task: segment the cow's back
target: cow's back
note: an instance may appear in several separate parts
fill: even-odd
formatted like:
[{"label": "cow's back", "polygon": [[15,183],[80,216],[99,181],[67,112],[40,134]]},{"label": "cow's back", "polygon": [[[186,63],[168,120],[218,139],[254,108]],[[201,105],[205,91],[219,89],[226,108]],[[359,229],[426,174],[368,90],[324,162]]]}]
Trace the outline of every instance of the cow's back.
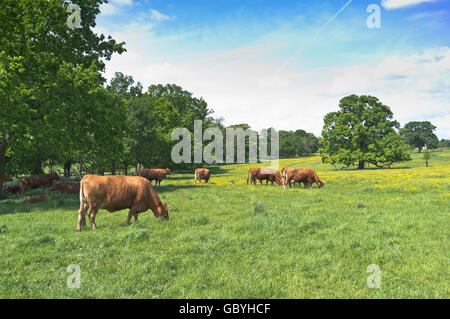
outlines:
[{"label": "cow's back", "polygon": [[148,198],[151,196],[150,191],[152,189],[149,181],[143,177],[137,176],[107,176],[87,175],[81,180],[80,187],[80,196],[84,196],[90,204],[99,208],[103,208],[112,212],[132,207],[133,205],[143,207],[147,205]]}]

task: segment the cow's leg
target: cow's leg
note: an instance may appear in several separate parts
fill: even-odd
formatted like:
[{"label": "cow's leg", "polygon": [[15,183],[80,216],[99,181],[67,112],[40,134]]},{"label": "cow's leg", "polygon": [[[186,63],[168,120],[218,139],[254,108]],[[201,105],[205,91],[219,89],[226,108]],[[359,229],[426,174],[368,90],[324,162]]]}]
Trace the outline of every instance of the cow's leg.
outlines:
[{"label": "cow's leg", "polygon": [[88,215],[89,215],[89,218],[91,226],[93,230],[96,230],[95,218],[98,211],[99,210],[93,207],[91,207],[91,208]]},{"label": "cow's leg", "polygon": [[77,231],[81,231],[84,228],[86,228],[86,221],[85,217],[86,211],[87,210],[86,203],[82,202],[80,204],[80,208],[78,214],[78,222]]},{"label": "cow's leg", "polygon": [[[128,226],[130,221],[133,216],[137,215],[137,211],[132,207],[131,207],[126,221],[124,225],[124,226]],[[135,217],[135,220],[137,220],[137,217]]]},{"label": "cow's leg", "polygon": [[134,222],[138,222],[138,214],[137,211],[134,215]]}]

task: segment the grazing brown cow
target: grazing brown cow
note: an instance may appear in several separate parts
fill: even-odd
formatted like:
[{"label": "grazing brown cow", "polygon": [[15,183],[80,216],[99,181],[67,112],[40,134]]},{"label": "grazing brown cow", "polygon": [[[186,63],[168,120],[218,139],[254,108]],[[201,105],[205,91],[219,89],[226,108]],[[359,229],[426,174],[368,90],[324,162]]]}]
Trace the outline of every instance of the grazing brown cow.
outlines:
[{"label": "grazing brown cow", "polygon": [[[4,174],[5,175],[0,175],[0,188],[2,191],[3,187],[3,183],[6,182],[10,182],[14,180],[8,175]],[[0,197],[1,199],[1,195]]]},{"label": "grazing brown cow", "polygon": [[150,181],[150,184],[153,180],[155,181],[155,185],[160,185],[161,181],[165,179],[165,175],[162,173],[154,169],[142,169],[138,171],[138,175],[145,178]]},{"label": "grazing brown cow", "polygon": [[56,183],[58,184],[54,184],[50,189],[50,191],[59,190],[60,192],[60,194],[66,194],[79,193],[80,189],[80,183]]},{"label": "grazing brown cow", "polygon": [[15,186],[4,186],[4,193],[9,193],[12,195],[18,196],[17,195],[20,191],[20,190],[19,186],[13,185]]},{"label": "grazing brown cow", "polygon": [[80,208],[78,214],[78,225],[77,230],[79,231],[86,227],[85,215],[89,207],[88,215],[92,229],[96,230],[95,217],[99,209],[104,209],[110,212],[113,212],[129,208],[129,213],[125,225],[128,225],[132,216],[136,222],[138,219],[138,214],[151,209],[156,217],[165,220],[169,219],[167,206],[166,203],[162,203],[148,180],[140,176],[107,176],[87,175],[81,180],[80,187]]},{"label": "grazing brown cow", "polygon": [[195,177],[194,182],[195,184],[198,180],[201,184],[201,182],[203,179],[207,184],[210,178],[210,172],[208,169],[204,168],[197,168],[195,171]]},{"label": "grazing brown cow", "polygon": [[56,173],[52,173],[50,174],[43,174],[19,178],[19,182],[20,192],[23,194],[26,190],[31,189],[42,187],[42,188],[49,187],[52,185],[54,180],[59,180],[60,178],[58,174]]},{"label": "grazing brown cow", "polygon": [[261,185],[263,180],[266,180],[266,186],[270,180],[272,186],[275,181],[278,185],[282,185],[282,180],[281,176],[277,170],[271,168],[263,167],[261,168],[250,168],[248,172],[247,185],[250,179],[250,184],[253,184],[252,183],[256,185],[257,178],[260,182]]},{"label": "grazing brown cow", "polygon": [[298,182],[299,184],[303,183],[304,187],[312,188],[312,183],[316,183],[319,188],[324,186],[324,182],[321,180],[319,178],[314,170],[309,168],[283,168],[282,173],[283,185],[285,189],[287,182],[292,188],[292,181]]},{"label": "grazing brown cow", "polygon": [[166,176],[167,175],[171,175],[174,173],[168,168],[164,169],[152,169],[152,170],[160,173],[164,175],[164,179]]},{"label": "grazing brown cow", "polygon": [[42,196],[38,196],[30,197],[23,202],[28,203],[35,203],[39,202],[46,201],[48,200],[48,196],[46,195],[40,195]]},{"label": "grazing brown cow", "polygon": [[8,175],[4,174],[5,175],[0,175],[0,185],[4,183],[5,182],[10,182],[14,180]]}]

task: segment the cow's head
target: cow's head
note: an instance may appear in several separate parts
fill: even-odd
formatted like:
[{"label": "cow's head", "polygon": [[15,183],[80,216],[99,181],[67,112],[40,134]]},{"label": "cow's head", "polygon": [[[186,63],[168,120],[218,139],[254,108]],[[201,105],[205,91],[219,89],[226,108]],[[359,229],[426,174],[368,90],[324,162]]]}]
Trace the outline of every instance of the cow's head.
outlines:
[{"label": "cow's head", "polygon": [[166,168],[167,175],[171,175],[174,173],[168,168]]},{"label": "cow's head", "polygon": [[319,180],[319,182],[317,184],[319,188],[323,187],[324,186],[324,182],[321,180]]},{"label": "cow's head", "polygon": [[283,185],[283,181],[281,176],[277,171],[275,174],[275,180],[278,186],[279,184],[279,186]]},{"label": "cow's head", "polygon": [[158,217],[162,219],[163,220],[168,220],[169,218],[167,204],[163,202],[161,206],[157,208],[158,213]]}]

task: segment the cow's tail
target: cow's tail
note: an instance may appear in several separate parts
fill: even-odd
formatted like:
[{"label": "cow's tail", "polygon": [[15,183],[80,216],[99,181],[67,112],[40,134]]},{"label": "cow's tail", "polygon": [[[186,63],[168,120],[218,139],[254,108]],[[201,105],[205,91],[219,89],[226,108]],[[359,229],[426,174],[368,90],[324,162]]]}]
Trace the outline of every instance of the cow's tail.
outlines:
[{"label": "cow's tail", "polygon": [[87,199],[85,195],[84,188],[84,180],[81,180],[80,183],[80,209],[81,211],[88,202]]}]

